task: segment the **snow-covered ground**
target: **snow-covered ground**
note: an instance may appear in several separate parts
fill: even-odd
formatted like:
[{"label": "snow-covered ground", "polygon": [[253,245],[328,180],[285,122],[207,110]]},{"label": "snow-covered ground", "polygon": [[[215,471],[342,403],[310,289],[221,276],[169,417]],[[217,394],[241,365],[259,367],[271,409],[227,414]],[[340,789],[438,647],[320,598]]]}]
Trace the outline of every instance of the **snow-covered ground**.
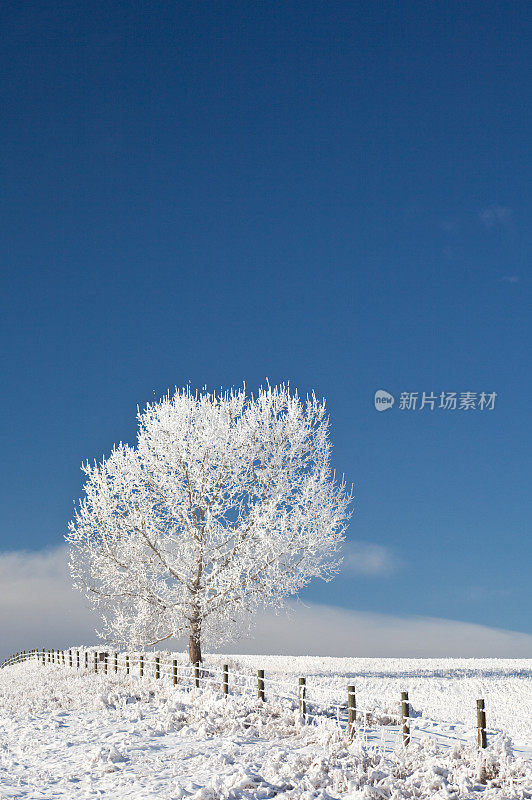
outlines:
[{"label": "snow-covered ground", "polygon": [[[123,669],[96,674],[57,665],[28,662],[0,670],[0,796],[2,800],[54,798],[139,798],[214,800],[218,798],[297,798],[301,800],[343,798],[371,800],[414,798],[512,800],[532,797],[532,764],[511,754],[512,744],[506,733],[525,745],[530,741],[530,661],[277,658],[257,656],[209,657],[212,680],[199,690],[189,687],[180,674],[178,687],[173,687],[163,659],[161,680],[151,678],[153,662],[149,655],[143,680],[134,674],[126,676]],[[443,745],[432,737],[414,741],[405,752],[392,735],[399,691],[409,690],[415,724],[419,713],[433,718],[443,732],[446,724],[469,729],[477,697],[485,697],[490,728],[502,727],[506,734],[493,732],[482,760],[475,745],[455,740]],[[301,675],[307,676],[309,705],[331,707],[336,700],[343,704],[347,682],[356,684],[358,705],[375,709],[376,718],[359,728],[351,745],[334,717],[318,716],[314,725],[303,725],[296,709],[278,697]],[[252,691],[223,698],[217,690],[221,663],[230,663],[230,679],[236,680],[237,672],[265,668],[267,703],[258,702]],[[497,705],[499,717],[488,715]],[[393,723],[381,728],[374,721]],[[131,658],[132,671],[139,669]]]},{"label": "snow-covered ground", "polygon": [[532,759],[532,659],[440,659],[298,657],[241,655],[228,659],[223,656],[211,656],[210,660],[218,664],[228,661],[238,669],[249,672],[263,667],[266,676],[281,679],[284,688],[296,691],[298,676],[305,676],[307,680],[307,696],[323,706],[346,705],[346,685],[355,684],[357,706],[373,712],[382,718],[387,714],[395,717],[399,712],[400,693],[407,690],[413,714],[423,719],[453,725],[453,737],[467,737],[468,733],[473,734],[476,723],[476,699],[485,699],[488,730],[504,733],[511,737],[517,753]]}]

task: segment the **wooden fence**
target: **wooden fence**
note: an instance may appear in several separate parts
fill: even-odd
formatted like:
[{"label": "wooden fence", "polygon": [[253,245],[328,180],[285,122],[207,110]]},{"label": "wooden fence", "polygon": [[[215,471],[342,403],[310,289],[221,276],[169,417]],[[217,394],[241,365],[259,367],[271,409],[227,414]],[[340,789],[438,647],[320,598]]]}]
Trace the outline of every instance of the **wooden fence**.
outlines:
[{"label": "wooden fence", "polygon": [[[118,673],[120,666],[120,653],[94,650],[59,650],[42,648],[19,652],[4,661],[1,669],[30,660],[44,665],[56,665],[103,674]],[[170,664],[161,664],[161,656],[154,656],[152,674],[156,681],[167,675],[175,687],[184,679],[190,679],[191,687],[196,690],[213,684],[226,698],[231,692],[242,693],[250,688],[251,675],[235,671],[231,673],[227,663],[222,666],[220,679],[216,679],[212,669],[206,669],[199,664],[179,664],[178,659],[172,659]],[[346,706],[347,716],[345,730],[349,739],[353,740],[358,723],[362,722],[367,725],[368,718],[373,717],[373,711],[357,706],[355,685],[349,684],[346,691]],[[307,696],[307,682],[305,677],[299,677],[294,693],[299,713],[303,722],[309,722],[327,713],[326,709],[313,703],[313,712],[309,707]],[[412,725],[417,725],[423,718],[412,716],[408,692],[403,691],[399,703],[399,722],[403,746],[408,747],[412,738]],[[484,699],[478,699],[476,706],[476,741],[480,749],[486,749],[488,742]],[[138,678],[145,678],[148,664],[145,653],[123,655],[123,667],[126,675],[132,675],[132,668],[138,666]],[[276,696],[275,688],[279,686],[278,680],[266,679],[264,669],[258,669],[256,677],[257,699],[266,704],[268,697],[267,682]],[[88,652],[94,653],[91,660]],[[337,719],[340,725],[340,716],[338,712]]]}]

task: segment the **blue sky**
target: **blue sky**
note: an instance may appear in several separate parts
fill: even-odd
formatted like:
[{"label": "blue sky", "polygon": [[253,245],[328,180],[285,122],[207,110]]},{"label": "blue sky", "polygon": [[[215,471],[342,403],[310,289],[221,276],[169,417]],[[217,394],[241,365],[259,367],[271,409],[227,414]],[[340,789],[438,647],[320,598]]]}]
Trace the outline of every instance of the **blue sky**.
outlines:
[{"label": "blue sky", "polygon": [[[314,584],[301,595],[308,601],[365,612],[436,617],[532,633],[530,613],[531,338],[530,317],[531,187],[529,53],[532,13],[529,3],[316,3],[182,2],[7,3],[2,5],[0,30],[3,107],[1,116],[2,370],[1,549],[35,551],[59,546],[81,489],[80,461],[101,457],[119,440],[134,441],[136,409],[177,384],[216,387],[284,381],[326,397],[331,417],[335,468],[355,484],[356,510],[348,532],[356,559],[333,584]],[[498,392],[494,410],[401,410],[398,399],[400,392]],[[393,409],[377,414],[372,395],[382,387],[397,398]]]}]

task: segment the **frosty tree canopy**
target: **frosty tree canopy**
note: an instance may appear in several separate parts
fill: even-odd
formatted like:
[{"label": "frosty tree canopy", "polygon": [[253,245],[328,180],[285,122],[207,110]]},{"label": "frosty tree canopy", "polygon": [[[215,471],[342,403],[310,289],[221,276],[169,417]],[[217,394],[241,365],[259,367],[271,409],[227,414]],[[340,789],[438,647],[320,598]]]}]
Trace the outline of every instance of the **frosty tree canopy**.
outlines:
[{"label": "frosty tree canopy", "polygon": [[259,605],[279,606],[316,576],[328,580],[338,571],[338,550],[349,514],[350,496],[344,482],[336,482],[330,466],[329,425],[324,403],[312,396],[304,402],[284,386],[260,389],[257,396],[247,396],[244,389],[219,394],[193,393],[186,387],[138,412],[139,433],[136,447],[120,444],[99,464],[82,466],[86,479],[84,492],[66,537],[71,546],[71,570],[75,583],[104,614],[103,636],[118,643],[140,646],[187,634],[191,661],[201,661],[201,645],[206,636],[212,642],[228,639],[246,615]]}]

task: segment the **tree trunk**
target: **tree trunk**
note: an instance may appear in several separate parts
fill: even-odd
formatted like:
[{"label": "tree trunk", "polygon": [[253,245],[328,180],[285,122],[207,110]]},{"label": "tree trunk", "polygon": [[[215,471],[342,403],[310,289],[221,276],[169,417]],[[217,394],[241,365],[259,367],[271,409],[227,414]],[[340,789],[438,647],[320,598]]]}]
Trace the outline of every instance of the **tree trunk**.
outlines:
[{"label": "tree trunk", "polygon": [[199,513],[200,521],[199,535],[200,537],[200,548],[197,554],[196,573],[194,583],[191,589],[191,608],[190,625],[189,654],[190,662],[194,664],[198,663],[202,661],[201,646],[201,607],[200,598],[201,584],[203,572],[203,547],[205,519],[205,513],[201,509]]},{"label": "tree trunk", "polygon": [[190,634],[189,643],[189,656],[190,662],[194,664],[202,661],[201,646],[201,642],[199,632]]}]

